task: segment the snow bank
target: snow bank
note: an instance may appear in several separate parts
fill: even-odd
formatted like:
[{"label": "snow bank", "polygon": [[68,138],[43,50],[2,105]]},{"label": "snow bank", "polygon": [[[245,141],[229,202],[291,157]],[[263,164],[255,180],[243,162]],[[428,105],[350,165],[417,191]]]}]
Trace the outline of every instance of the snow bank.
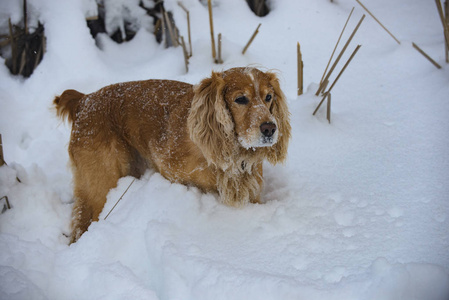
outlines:
[{"label": "snow bank", "polygon": [[[446,300],[449,294],[449,187],[449,152],[447,136],[449,102],[448,70],[444,62],[443,37],[435,7],[419,0],[407,1],[367,0],[363,1],[402,42],[398,46],[368,15],[349,48],[362,43],[361,49],[332,92],[332,123],[328,125],[323,108],[313,117],[312,113],[320,99],[314,94],[335,42],[354,3],[345,1],[270,1],[271,11],[264,19],[256,17],[243,0],[217,1],[214,7],[215,31],[223,33],[223,65],[215,65],[211,59],[207,9],[197,0],[183,0],[191,15],[194,56],[190,60],[189,73],[185,74],[181,48],[166,49],[156,43],[152,34],[142,28],[131,42],[116,45],[104,35],[93,41],[83,19],[92,8],[90,1],[31,1],[45,28],[48,41],[47,53],[33,75],[27,80],[11,76],[5,66],[0,64],[0,129],[3,139],[5,157],[10,166],[0,167],[0,196],[6,195],[14,208],[0,215],[0,299],[287,299]],[[290,105],[293,133],[287,164],[280,166],[265,165],[264,204],[237,209],[223,206],[215,194],[203,194],[195,188],[171,183],[151,170],[134,183],[108,218],[104,218],[132,181],[131,177],[122,178],[110,193],[100,221],[93,224],[76,244],[67,247],[72,200],[71,179],[67,151],[70,128],[57,119],[50,105],[53,97],[70,87],[87,93],[114,82],[151,78],[173,79],[194,83],[209,75],[211,71],[249,64],[277,70]],[[296,97],[296,41],[302,43],[306,94]],[[185,13],[174,0],[166,0],[165,8],[172,11],[181,33],[186,35]],[[438,71],[411,47],[412,40],[421,46],[444,67]],[[260,22],[260,32],[244,57],[240,51]],[[357,6],[348,28],[353,28],[364,11]]]}]

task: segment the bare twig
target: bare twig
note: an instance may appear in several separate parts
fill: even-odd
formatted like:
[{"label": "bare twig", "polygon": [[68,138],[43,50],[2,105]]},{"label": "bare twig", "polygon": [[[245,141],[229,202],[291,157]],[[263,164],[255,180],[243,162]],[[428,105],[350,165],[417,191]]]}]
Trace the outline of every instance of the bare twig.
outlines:
[{"label": "bare twig", "polygon": [[436,68],[441,69],[441,66],[436,62],[429,56],[419,47],[413,42],[412,43],[413,47],[420,53],[436,67]]},{"label": "bare twig", "polygon": [[330,58],[324,72],[320,81],[320,86],[323,82],[323,80],[325,76],[329,66],[331,62],[336,50],[341,39],[347,25],[354,10],[354,7],[353,7],[349,15],[343,28],[335,46]]},{"label": "bare twig", "polygon": [[184,59],[186,71],[187,74],[188,72],[188,63],[189,55],[188,55],[185,43],[183,36],[180,37],[181,41],[181,44],[183,49]]},{"label": "bare twig", "polygon": [[120,201],[121,201],[123,197],[127,192],[136,179],[135,177],[128,186],[127,188],[121,196],[117,201],[115,204],[105,217],[104,220],[106,220],[111,213],[115,208]]},{"label": "bare twig", "polygon": [[190,18],[190,14],[188,10],[185,7],[180,1],[178,1],[178,5],[186,12],[187,18],[188,35],[189,47],[189,56],[190,58],[193,54],[192,49],[191,35]]},{"label": "bare twig", "polygon": [[212,56],[215,61],[216,58],[216,53],[215,40],[214,33],[213,22],[212,7],[211,0],[208,0],[209,19],[210,25],[211,43],[212,52]]},{"label": "bare twig", "polygon": [[[446,26],[448,26],[449,28],[449,3],[447,0],[445,1],[444,2],[444,14],[446,18]],[[447,42],[446,45],[446,62],[449,63],[449,45]]]},{"label": "bare twig", "polygon": [[218,35],[218,55],[217,60],[216,62],[220,64],[224,63],[223,62],[222,57],[222,36],[220,32]]},{"label": "bare twig", "polygon": [[2,165],[6,164],[5,159],[4,161],[3,148],[2,140],[2,136],[0,133],[0,166],[4,166]]},{"label": "bare twig", "polygon": [[[0,133],[0,166],[7,165],[5,166],[9,165],[7,164],[5,159],[4,158],[3,150],[2,137]],[[16,176],[16,180],[20,183],[21,183],[21,181],[18,176]]]},{"label": "bare twig", "polygon": [[444,49],[448,49],[449,47],[449,27],[446,20],[440,0],[435,0],[437,7],[437,8],[443,28],[445,40],[445,44],[446,48]]},{"label": "bare twig", "polygon": [[328,95],[327,108],[327,118],[330,125],[331,122],[331,93],[328,92],[327,95]]},{"label": "bare twig", "polygon": [[316,93],[316,97],[317,96],[321,93],[320,92],[324,91],[323,87],[323,83],[329,80],[329,78],[333,71],[337,65],[339,61],[343,55],[349,44],[360,26],[365,17],[365,15],[364,14],[355,28],[338,56],[335,61],[331,68],[324,79],[322,83],[319,87]]},{"label": "bare twig", "polygon": [[259,23],[259,24],[255,31],[246,45],[243,50],[242,53],[244,55],[250,45],[251,44],[258,33],[258,31],[261,25],[261,23]]},{"label": "bare twig", "polygon": [[17,46],[16,41],[14,35],[12,23],[10,17],[8,20],[9,29],[9,33],[11,44],[11,48],[12,54],[11,52],[12,58],[12,72],[13,74],[17,74]]},{"label": "bare twig", "polygon": [[384,26],[369,10],[358,0],[356,0],[370,15],[391,37],[399,44],[400,44],[400,41]]},{"label": "bare twig", "polygon": [[358,51],[360,49],[361,45],[357,45],[357,46],[344,66],[334,81],[331,86],[328,90],[327,92],[330,93],[333,88],[337,82],[338,80],[341,76]]},{"label": "bare twig", "polygon": [[302,55],[299,42],[297,44],[297,68],[298,88],[298,92],[297,90],[298,96],[303,94],[303,66]]},{"label": "bare twig", "polygon": [[24,22],[24,26],[25,34],[28,35],[29,33],[28,27],[27,14],[27,0],[23,0],[23,8]]},{"label": "bare twig", "polygon": [[5,161],[4,159],[3,150],[2,137],[0,133],[0,166],[2,166],[7,163]]},{"label": "bare twig", "polygon": [[173,46],[178,47],[179,45],[178,41],[177,36],[172,26],[171,21],[169,17],[167,12],[164,9],[164,15],[166,26],[167,26],[171,41]]},{"label": "bare twig", "polygon": [[358,51],[360,49],[361,45],[358,45],[355,49],[346,63],[332,84],[328,91],[324,93],[324,97],[323,98],[315,110],[313,114],[314,116],[326,98],[330,93],[333,88],[351,61]]},{"label": "bare twig", "polygon": [[7,209],[11,209],[11,207],[7,196],[6,195],[2,197],[1,196],[0,201],[3,199],[5,199]]}]

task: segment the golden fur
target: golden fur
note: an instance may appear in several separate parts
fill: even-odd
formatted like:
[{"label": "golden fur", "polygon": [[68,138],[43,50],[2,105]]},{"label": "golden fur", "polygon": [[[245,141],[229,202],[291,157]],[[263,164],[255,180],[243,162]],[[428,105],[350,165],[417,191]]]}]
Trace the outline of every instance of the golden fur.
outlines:
[{"label": "golden fur", "polygon": [[153,168],[170,181],[195,186],[206,192],[218,192],[222,202],[228,205],[237,206],[259,202],[263,183],[262,161],[266,159],[273,164],[285,161],[290,133],[289,114],[284,95],[275,74],[252,68],[235,68],[219,73],[213,72],[210,78],[205,79],[195,86],[181,82],[165,80],[152,80],[121,83],[108,86],[94,93],[85,95],[74,90],[67,90],[53,100],[59,117],[67,117],[72,124],[72,130],[69,151],[74,179],[74,194],[75,202],[73,210],[71,243],[75,242],[87,229],[92,221],[97,221],[105,203],[108,191],[117,185],[118,178],[129,175],[139,177],[148,168]]}]

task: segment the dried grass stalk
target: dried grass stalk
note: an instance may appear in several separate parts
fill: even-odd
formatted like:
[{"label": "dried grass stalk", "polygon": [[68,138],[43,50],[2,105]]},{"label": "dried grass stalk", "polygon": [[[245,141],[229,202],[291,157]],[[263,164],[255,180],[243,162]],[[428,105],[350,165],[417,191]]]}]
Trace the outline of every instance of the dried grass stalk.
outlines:
[{"label": "dried grass stalk", "polygon": [[319,104],[313,113],[314,116],[324,101],[330,93],[333,88],[336,84],[338,80],[341,76],[358,51],[360,49],[361,45],[358,45],[355,49],[346,63],[336,78],[327,92],[325,92],[323,97]]},{"label": "dried grass stalk", "polygon": [[104,220],[106,220],[111,213],[115,208],[120,201],[121,201],[123,197],[127,192],[134,182],[135,182],[136,178],[134,178],[128,186],[124,192],[114,205],[105,217]]},{"label": "dried grass stalk", "polygon": [[297,64],[298,64],[297,68],[298,76],[297,74],[298,82],[298,96],[303,94],[303,66],[302,55],[299,42],[297,44]]},{"label": "dried grass stalk", "polygon": [[168,30],[172,45],[175,47],[177,47],[179,46],[178,37],[175,31],[172,26],[171,21],[166,11],[164,10],[163,14],[164,16],[165,22],[167,26]]},{"label": "dried grass stalk", "polygon": [[[327,65],[320,81],[320,86],[323,82],[323,80],[329,67],[333,57],[341,39],[347,25],[354,10],[354,7],[353,7],[349,15],[343,28],[335,46],[332,53]],[[325,90],[325,89],[326,88],[322,89]]]},{"label": "dried grass stalk", "polygon": [[222,64],[223,63],[222,56],[222,36],[220,32],[218,35],[218,55],[216,63]]},{"label": "dried grass stalk", "polygon": [[413,42],[412,43],[413,47],[420,53],[436,67],[436,68],[441,69],[441,66],[429,56],[419,47]]},{"label": "dried grass stalk", "polygon": [[[442,6],[440,0],[435,0],[437,7],[438,12],[441,20],[444,32],[445,42],[445,49],[448,49],[449,47],[449,27],[447,23],[447,20],[444,14]],[[447,8],[447,5],[446,6]],[[447,11],[446,12],[447,14]],[[446,52],[447,54],[447,51]]]},{"label": "dried grass stalk", "polygon": [[400,41],[384,26],[369,10],[358,0],[356,0],[368,13],[387,33],[399,44],[400,44]]},{"label": "dried grass stalk", "polygon": [[2,138],[1,133],[0,136],[0,166],[2,166],[6,164],[5,160],[4,159],[3,151]]},{"label": "dried grass stalk", "polygon": [[[351,35],[344,46],[334,63],[328,73],[325,77],[323,81],[324,82],[328,81],[330,76],[334,70],[344,53],[351,41],[363,21],[365,17],[365,15],[364,14],[353,31]],[[321,84],[318,89],[316,93],[316,97],[317,96],[321,93],[320,92],[324,91],[323,86],[323,84]]]},{"label": "dried grass stalk", "polygon": [[246,45],[243,50],[242,53],[244,55],[250,45],[251,44],[258,33],[258,31],[261,25],[261,23],[259,23],[259,24],[255,31]]},{"label": "dried grass stalk", "polygon": [[[6,208],[9,209],[11,209],[11,207],[7,196],[4,196],[0,198],[0,202],[2,199],[5,199],[6,204]],[[4,208],[3,208],[2,213],[7,209]]]},{"label": "dried grass stalk", "polygon": [[214,33],[213,22],[212,7],[211,0],[208,0],[209,19],[210,25],[211,43],[212,52],[212,56],[214,60],[216,59],[216,55],[215,40]]},{"label": "dried grass stalk", "polygon": [[[446,24],[449,28],[449,2],[447,0],[444,2],[444,6],[445,16]],[[446,62],[449,63],[449,45],[446,43],[445,47],[446,53],[445,52],[446,58]]]},{"label": "dried grass stalk", "polygon": [[189,69],[188,70],[188,65],[189,55],[188,55],[185,43],[184,38],[182,35],[180,38],[181,39],[181,43],[183,50],[184,58],[186,73],[188,73]]},{"label": "dried grass stalk", "polygon": [[193,54],[192,48],[191,35],[190,17],[190,13],[189,12],[185,7],[180,1],[178,1],[178,5],[186,12],[187,20],[188,35],[189,47],[189,56],[190,58]]}]

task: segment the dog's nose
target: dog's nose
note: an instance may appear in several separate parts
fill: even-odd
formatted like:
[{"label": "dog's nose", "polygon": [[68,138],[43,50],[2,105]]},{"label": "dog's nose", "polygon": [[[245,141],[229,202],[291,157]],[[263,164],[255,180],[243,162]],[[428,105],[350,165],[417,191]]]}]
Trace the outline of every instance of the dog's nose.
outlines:
[{"label": "dog's nose", "polygon": [[270,122],[265,122],[260,126],[260,130],[262,134],[266,137],[270,137],[274,134],[276,130],[276,126],[274,123]]}]

